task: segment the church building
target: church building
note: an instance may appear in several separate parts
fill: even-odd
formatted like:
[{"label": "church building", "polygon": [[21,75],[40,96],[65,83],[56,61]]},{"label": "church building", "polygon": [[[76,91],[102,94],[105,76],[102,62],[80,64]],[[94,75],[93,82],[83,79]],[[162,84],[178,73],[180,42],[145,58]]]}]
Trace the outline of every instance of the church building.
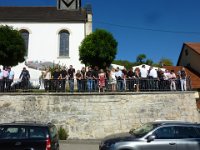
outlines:
[{"label": "church building", "polygon": [[27,52],[26,55],[26,61],[49,61],[53,63],[58,63],[61,65],[65,65],[67,66],[72,65],[76,68],[80,69],[84,65],[79,62],[79,47],[82,41],[86,36],[92,32],[92,10],[90,5],[83,8],[81,5],[81,0],[57,0],[57,7],[10,7],[6,6],[4,7],[0,7],[0,25],[6,25],[11,26],[21,32],[22,36],[24,39]]}]

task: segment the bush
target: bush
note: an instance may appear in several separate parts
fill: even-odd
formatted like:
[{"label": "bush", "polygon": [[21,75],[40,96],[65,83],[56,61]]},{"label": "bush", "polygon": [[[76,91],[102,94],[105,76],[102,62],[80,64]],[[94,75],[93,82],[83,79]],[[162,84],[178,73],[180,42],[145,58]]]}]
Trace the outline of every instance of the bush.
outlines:
[{"label": "bush", "polygon": [[67,131],[62,127],[60,127],[58,131],[59,140],[66,140],[68,137],[69,136]]}]

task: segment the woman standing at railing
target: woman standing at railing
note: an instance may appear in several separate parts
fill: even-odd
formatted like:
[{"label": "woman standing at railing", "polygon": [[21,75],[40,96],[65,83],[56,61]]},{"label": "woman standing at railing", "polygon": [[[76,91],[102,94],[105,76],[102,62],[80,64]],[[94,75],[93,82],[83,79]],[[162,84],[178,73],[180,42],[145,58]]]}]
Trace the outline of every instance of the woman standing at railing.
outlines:
[{"label": "woman standing at railing", "polygon": [[50,67],[46,68],[46,70],[44,74],[44,85],[45,91],[49,91],[50,89],[50,85],[51,73],[49,68]]},{"label": "woman standing at railing", "polygon": [[175,74],[173,69],[172,71],[171,69],[169,78],[170,84],[170,90],[172,91],[176,91],[176,74]]},{"label": "woman standing at railing", "polygon": [[141,77],[141,73],[139,68],[136,68],[134,72],[135,73],[134,77],[135,83],[134,84],[134,88],[136,92],[139,92],[140,88],[139,90],[139,82],[141,81],[139,81]]},{"label": "woman standing at railing", "polygon": [[130,68],[130,69],[127,74],[127,84],[129,91],[133,91],[134,87],[134,78],[135,72],[134,74],[133,68]]},{"label": "woman standing at railing", "polygon": [[101,91],[101,89],[104,93],[105,89],[105,85],[106,75],[103,70],[104,69],[100,69],[100,71],[98,75],[99,80],[98,78],[99,82],[99,94]]},{"label": "woman standing at railing", "polygon": [[183,67],[181,71],[179,71],[180,76],[181,88],[182,91],[186,91],[187,90],[186,83],[187,74],[184,67]]},{"label": "woman standing at railing", "polygon": [[109,79],[110,79],[111,88],[112,92],[116,91],[116,86],[117,82],[115,74],[115,68],[112,68],[111,72],[110,70],[110,75]]}]

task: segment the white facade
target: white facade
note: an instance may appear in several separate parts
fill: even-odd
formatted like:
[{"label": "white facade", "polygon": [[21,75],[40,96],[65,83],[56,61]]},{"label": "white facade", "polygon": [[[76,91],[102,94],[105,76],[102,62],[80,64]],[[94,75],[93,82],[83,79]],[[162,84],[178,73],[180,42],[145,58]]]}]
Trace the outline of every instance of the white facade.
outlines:
[{"label": "white facade", "polygon": [[[29,33],[28,53],[27,60],[34,61],[51,61],[55,63],[59,63],[61,65],[66,65],[67,67],[72,64],[75,68],[79,69],[84,65],[80,63],[79,58],[79,47],[82,41],[85,37],[85,24],[83,23],[24,23],[26,22],[20,23],[15,23],[17,22],[13,23],[3,23],[10,26],[11,26],[15,29],[20,30],[24,29],[28,31]],[[69,57],[59,57],[59,45],[60,41],[59,36],[59,32],[62,30],[66,30],[70,33],[69,40]]]}]

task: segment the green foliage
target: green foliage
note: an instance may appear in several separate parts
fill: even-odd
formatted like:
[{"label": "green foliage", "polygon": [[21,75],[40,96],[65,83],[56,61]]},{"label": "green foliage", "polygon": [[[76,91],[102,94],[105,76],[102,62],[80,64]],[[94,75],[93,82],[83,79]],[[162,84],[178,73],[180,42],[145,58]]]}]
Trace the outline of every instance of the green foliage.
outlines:
[{"label": "green foliage", "polygon": [[152,61],[154,60],[148,59],[147,59],[145,64],[152,66],[154,62]]},{"label": "green foliage", "polygon": [[173,63],[170,59],[166,58],[161,58],[159,62],[160,67],[165,66],[173,66]]},{"label": "green foliage", "polygon": [[145,64],[146,56],[145,54],[141,54],[137,56],[136,61],[137,65]]},{"label": "green foliage", "polygon": [[117,42],[112,35],[112,34],[106,31],[101,29],[97,29],[96,31],[86,37],[82,42],[79,48],[79,53],[80,57],[79,60],[84,64],[88,66],[97,66],[100,68],[105,68],[109,66],[115,58],[117,51],[117,47],[118,43]]},{"label": "green foliage", "polygon": [[137,65],[145,64],[156,67],[162,67],[163,65],[168,66],[173,66],[173,64],[171,60],[167,58],[162,58],[158,63],[154,63],[153,60],[149,59],[148,60],[145,54],[141,54],[136,57],[136,62],[130,62],[127,60],[115,60],[111,63],[124,66],[128,69],[129,69],[134,66],[139,66]]},{"label": "green foliage", "polygon": [[62,127],[60,125],[60,128],[58,130],[58,135],[60,140],[66,140],[68,137],[69,136],[67,131]]},{"label": "green foliage", "polygon": [[21,35],[19,31],[13,29],[12,27],[6,26],[1,25],[0,28],[0,64],[4,66],[14,66],[18,64],[19,62],[23,62],[25,60],[24,57],[26,53],[26,50],[24,40]]},{"label": "green foliage", "polygon": [[127,69],[129,69],[134,66],[135,66],[135,63],[125,60],[115,60],[111,63],[123,66]]}]

